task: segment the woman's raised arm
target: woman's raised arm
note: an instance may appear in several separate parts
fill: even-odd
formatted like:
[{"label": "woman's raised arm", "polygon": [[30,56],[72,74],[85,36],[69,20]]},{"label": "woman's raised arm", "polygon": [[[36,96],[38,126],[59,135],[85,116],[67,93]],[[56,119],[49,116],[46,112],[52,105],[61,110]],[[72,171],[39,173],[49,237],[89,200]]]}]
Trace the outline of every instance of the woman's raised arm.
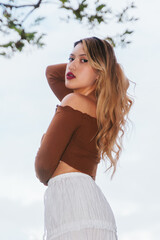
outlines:
[{"label": "woman's raised arm", "polygon": [[46,75],[48,83],[51,89],[56,96],[60,101],[68,94],[73,92],[73,90],[66,87],[65,84],[65,77],[66,63],[60,63],[62,64],[50,65],[46,68]]}]

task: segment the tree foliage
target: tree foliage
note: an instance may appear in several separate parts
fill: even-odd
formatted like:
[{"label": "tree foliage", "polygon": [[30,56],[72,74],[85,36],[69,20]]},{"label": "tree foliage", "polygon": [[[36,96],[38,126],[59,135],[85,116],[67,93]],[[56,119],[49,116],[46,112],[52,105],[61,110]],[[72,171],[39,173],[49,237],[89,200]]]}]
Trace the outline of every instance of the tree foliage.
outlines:
[{"label": "tree foliage", "polygon": [[[71,20],[75,20],[82,24],[86,25],[90,29],[95,29],[95,27],[104,24],[115,23],[123,25],[127,23],[133,23],[139,19],[129,15],[129,10],[136,8],[136,7],[133,1],[118,13],[116,13],[105,3],[101,0],[93,0],[92,3],[88,0],[82,0],[76,1],[76,6],[75,6],[75,1],[71,0],[57,0],[49,2],[43,0],[39,0],[35,3],[31,4],[21,4],[26,1],[19,1],[20,3],[19,5],[16,0],[8,0],[7,3],[0,2],[0,33],[7,41],[3,43],[0,43],[0,55],[8,58],[14,55],[15,52],[22,52],[27,44],[36,46],[41,48],[45,45],[43,37],[47,34],[41,33],[37,30],[31,30],[33,26],[35,28],[41,24],[45,17],[39,16],[32,20],[32,24],[28,27],[27,21],[31,20],[31,15],[37,8],[37,10],[45,4],[57,4],[58,9],[64,9],[66,13],[64,20],[68,22]],[[119,46],[123,47],[132,42],[128,38],[134,31],[129,29],[125,29],[122,33],[117,33],[113,36],[104,36],[104,39],[108,40],[114,47]],[[8,40],[11,35],[12,39]]]}]

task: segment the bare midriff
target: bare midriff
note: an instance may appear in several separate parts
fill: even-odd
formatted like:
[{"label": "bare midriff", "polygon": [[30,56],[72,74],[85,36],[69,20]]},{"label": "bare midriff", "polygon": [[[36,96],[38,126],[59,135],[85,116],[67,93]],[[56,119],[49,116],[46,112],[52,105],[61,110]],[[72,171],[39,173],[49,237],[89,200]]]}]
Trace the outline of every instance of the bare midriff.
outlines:
[{"label": "bare midriff", "polygon": [[[72,167],[66,163],[62,161],[60,161],[58,165],[51,178],[52,178],[58,175],[71,172],[82,172]],[[95,178],[92,179],[95,180]]]}]

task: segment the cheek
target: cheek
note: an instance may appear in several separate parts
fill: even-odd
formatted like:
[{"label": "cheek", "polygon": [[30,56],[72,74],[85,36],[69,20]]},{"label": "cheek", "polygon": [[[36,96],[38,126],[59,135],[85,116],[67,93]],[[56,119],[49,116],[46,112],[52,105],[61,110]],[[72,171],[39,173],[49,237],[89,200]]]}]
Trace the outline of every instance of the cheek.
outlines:
[{"label": "cheek", "polygon": [[94,82],[96,79],[97,75],[92,69],[89,71],[89,75],[88,75],[91,82]]},{"label": "cheek", "polygon": [[95,73],[92,68],[87,66],[88,67],[82,68],[83,75],[84,74],[87,76],[91,76],[89,77],[94,78],[96,74]]}]

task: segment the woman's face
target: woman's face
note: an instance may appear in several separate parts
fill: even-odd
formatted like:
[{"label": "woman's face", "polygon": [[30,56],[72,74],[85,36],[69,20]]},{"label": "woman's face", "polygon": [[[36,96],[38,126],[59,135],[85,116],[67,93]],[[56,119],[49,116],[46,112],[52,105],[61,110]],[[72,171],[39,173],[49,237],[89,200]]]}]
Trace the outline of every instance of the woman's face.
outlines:
[{"label": "woman's face", "polygon": [[94,69],[93,69],[89,63],[86,55],[84,51],[82,43],[80,43],[76,45],[73,50],[69,57],[69,62],[67,65],[65,75],[65,86],[70,89],[73,89],[75,93],[76,92],[86,95],[87,95],[92,91],[95,89],[95,81],[98,76],[98,75]]}]

